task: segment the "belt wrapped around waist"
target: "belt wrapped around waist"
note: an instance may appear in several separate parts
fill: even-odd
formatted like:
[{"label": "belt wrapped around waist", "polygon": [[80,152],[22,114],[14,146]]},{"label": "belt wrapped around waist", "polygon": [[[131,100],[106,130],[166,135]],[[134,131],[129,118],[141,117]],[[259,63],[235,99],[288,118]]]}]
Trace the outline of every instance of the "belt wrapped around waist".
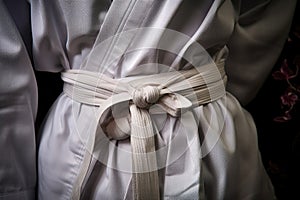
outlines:
[{"label": "belt wrapped around waist", "polygon": [[[85,104],[99,106],[94,130],[89,135],[86,145],[86,149],[78,176],[73,188],[72,199],[80,199],[80,192],[95,150],[97,133],[99,133],[99,129],[106,134],[107,138],[119,140],[130,137],[132,164],[132,181],[133,195],[134,199],[160,199],[158,172],[155,150],[155,135],[157,131],[150,117],[149,110],[152,105],[156,104],[161,109],[156,112],[163,111],[174,117],[178,117],[183,113],[197,106],[206,104],[225,96],[226,75],[224,69],[224,61],[220,63],[202,66],[188,70],[175,71],[152,75],[131,77],[119,79],[114,79],[110,78],[105,75],[94,72],[82,70],[69,70],[62,73],[62,78],[64,82],[64,92],[75,101]],[[128,116],[122,117],[130,120],[116,119],[105,120],[105,125],[98,126],[104,113],[109,110],[114,106],[124,102],[128,102],[129,111]]]}]

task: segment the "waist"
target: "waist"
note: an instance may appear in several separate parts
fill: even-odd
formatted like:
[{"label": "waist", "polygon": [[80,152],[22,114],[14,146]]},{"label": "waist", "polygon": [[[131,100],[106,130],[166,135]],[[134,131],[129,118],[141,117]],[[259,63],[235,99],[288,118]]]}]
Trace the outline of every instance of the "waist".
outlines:
[{"label": "waist", "polygon": [[[122,94],[125,96],[128,101],[134,101],[134,95],[139,91],[143,93],[142,95],[144,99],[147,98],[148,93],[155,90],[156,100],[157,101],[167,95],[173,94],[175,93],[183,96],[190,100],[194,106],[198,106],[204,104],[214,101],[225,95],[225,87],[227,80],[224,68],[224,62],[218,62],[220,63],[206,65],[188,70],[166,72],[158,74],[127,77],[118,79],[114,79],[100,73],[83,70],[69,70],[62,73],[62,78],[64,82],[64,92],[74,100],[85,104],[99,106],[110,97]],[[148,102],[148,104],[154,104],[157,102]]]}]

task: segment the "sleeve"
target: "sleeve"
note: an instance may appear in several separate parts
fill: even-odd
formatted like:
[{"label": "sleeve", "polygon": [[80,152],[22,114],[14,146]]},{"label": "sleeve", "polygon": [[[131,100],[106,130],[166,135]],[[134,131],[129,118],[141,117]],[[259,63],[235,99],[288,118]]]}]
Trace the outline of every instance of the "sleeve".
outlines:
[{"label": "sleeve", "polygon": [[227,87],[228,91],[235,95],[240,102],[244,105],[251,101],[255,96],[274,65],[283,47],[285,41],[288,34],[296,3],[296,0],[289,0],[285,1],[279,0],[241,0],[240,3],[239,12],[233,33],[228,43],[229,52],[229,56],[226,63],[226,71],[228,75],[228,83]]},{"label": "sleeve", "polygon": [[[35,135],[34,122],[37,110],[37,88],[31,64],[30,59],[20,33],[12,16],[8,10],[9,5],[4,1],[0,1],[0,150],[1,154],[0,165],[0,199],[11,200],[22,199],[27,200],[31,200],[35,199],[36,176],[36,156]],[[29,20],[29,12],[20,13],[16,12],[27,2],[23,1],[19,1],[13,4],[13,15],[21,15]],[[24,27],[23,31],[28,30],[24,26],[30,26],[30,24],[21,23]]]},{"label": "sleeve", "polygon": [[60,1],[38,0],[29,0],[30,5],[31,9],[31,17],[32,37],[33,39],[32,44],[32,48],[34,68],[39,71],[56,72],[60,72],[64,70],[64,68],[69,68],[69,64],[66,46],[67,40],[67,29],[64,15],[61,8],[61,3],[63,2],[67,4],[73,4],[77,2],[67,1]]}]

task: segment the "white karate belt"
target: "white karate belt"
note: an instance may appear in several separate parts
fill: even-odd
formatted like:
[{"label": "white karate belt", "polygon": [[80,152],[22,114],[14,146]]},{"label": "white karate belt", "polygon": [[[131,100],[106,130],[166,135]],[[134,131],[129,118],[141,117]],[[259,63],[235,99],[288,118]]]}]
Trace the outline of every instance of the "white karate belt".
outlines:
[{"label": "white karate belt", "polygon": [[[90,105],[99,106],[97,123],[100,123],[103,113],[119,103],[128,102],[130,123],[126,120],[110,120],[104,131],[108,138],[118,140],[126,138],[130,135],[130,139],[132,152],[132,177],[133,199],[160,199],[158,172],[155,150],[155,135],[156,131],[154,122],[150,119],[149,109],[152,105],[156,104],[160,106],[165,112],[174,117],[179,117],[181,113],[189,110],[195,107],[209,103],[223,97],[225,93],[226,75],[224,69],[224,61],[216,64],[207,65],[187,70],[168,72],[159,74],[143,76],[137,76],[119,79],[112,79],[100,73],[82,70],[69,70],[62,73],[62,78],[64,82],[64,91],[69,97],[78,102]],[[78,176],[73,188],[72,199],[80,199],[80,195],[84,180],[86,178],[94,151],[98,124],[87,140],[86,149]]]}]

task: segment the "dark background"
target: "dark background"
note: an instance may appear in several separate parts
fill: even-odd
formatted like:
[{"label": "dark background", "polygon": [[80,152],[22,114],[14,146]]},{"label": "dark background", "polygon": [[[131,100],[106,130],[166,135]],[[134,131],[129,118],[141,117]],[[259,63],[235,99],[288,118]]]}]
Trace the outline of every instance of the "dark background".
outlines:
[{"label": "dark background", "polygon": [[[281,104],[281,97],[285,92],[288,87],[287,81],[275,80],[272,75],[275,71],[279,71],[285,59],[286,60],[291,71],[296,72],[296,67],[300,67],[300,3],[298,2],[289,36],[280,56],[271,73],[256,97],[246,108],[252,115],[256,123],[258,134],[259,145],[265,167],[272,181],[275,188],[276,194],[279,200],[300,199],[300,125],[300,93],[297,93],[299,100],[297,100],[291,112],[290,113],[292,118],[290,120],[283,122],[278,122],[274,121],[275,117],[283,115],[287,108]],[[300,74],[290,80],[295,86],[300,88]]]}]

